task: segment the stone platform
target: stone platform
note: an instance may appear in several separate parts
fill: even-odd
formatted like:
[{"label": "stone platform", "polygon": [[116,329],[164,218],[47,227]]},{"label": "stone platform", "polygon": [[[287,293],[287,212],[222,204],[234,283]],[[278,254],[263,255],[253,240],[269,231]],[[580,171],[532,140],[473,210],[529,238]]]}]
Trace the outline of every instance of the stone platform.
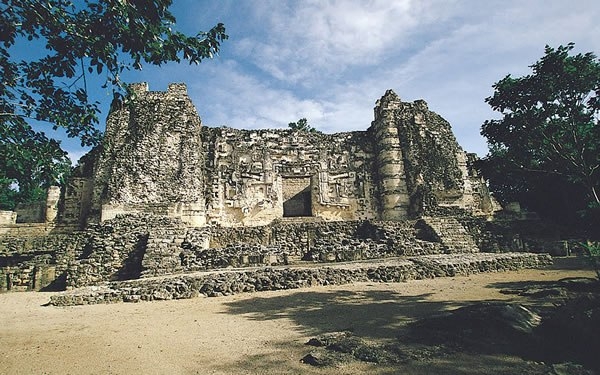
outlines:
[{"label": "stone platform", "polygon": [[331,264],[312,264],[293,266],[262,267],[199,272],[124,281],[107,282],[100,285],[80,288],[62,292],[51,297],[49,305],[60,306],[181,299],[202,296],[215,297],[240,293],[299,288],[322,285],[339,285],[357,282],[398,282],[439,277],[466,276],[474,273],[507,271],[529,268],[541,268],[552,264],[552,258],[546,254],[522,253],[465,253],[461,254],[443,254],[408,257],[387,258],[383,260],[360,261]]}]

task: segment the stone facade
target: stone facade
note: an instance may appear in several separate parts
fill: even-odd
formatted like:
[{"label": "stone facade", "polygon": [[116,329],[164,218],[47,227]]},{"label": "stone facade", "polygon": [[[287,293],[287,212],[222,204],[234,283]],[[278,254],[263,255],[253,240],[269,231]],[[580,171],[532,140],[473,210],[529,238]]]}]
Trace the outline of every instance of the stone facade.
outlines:
[{"label": "stone facade", "polygon": [[204,128],[203,132],[206,154],[211,156],[206,175],[207,223],[228,226],[242,226],[263,225],[284,217],[311,217],[327,221],[367,219],[377,216],[374,198],[372,147],[366,140],[366,132],[335,134],[331,135],[287,130],[238,130],[227,128]]},{"label": "stone facade", "polygon": [[204,127],[182,84],[171,84],[166,92],[149,92],[146,84],[133,84],[135,96],[131,103],[114,107],[109,116],[103,146],[86,158],[64,199],[59,219],[69,223],[99,222],[123,213],[151,213],[180,218],[190,226],[217,225],[232,227],[264,225],[282,218],[305,217],[326,221],[369,220],[400,220],[421,215],[441,206],[459,207],[475,214],[490,215],[496,208],[483,181],[470,167],[472,160],[458,145],[448,122],[428,109],[425,101],[403,102],[391,89],[376,103],[374,120],[366,131],[327,134],[289,130],[246,130]]}]

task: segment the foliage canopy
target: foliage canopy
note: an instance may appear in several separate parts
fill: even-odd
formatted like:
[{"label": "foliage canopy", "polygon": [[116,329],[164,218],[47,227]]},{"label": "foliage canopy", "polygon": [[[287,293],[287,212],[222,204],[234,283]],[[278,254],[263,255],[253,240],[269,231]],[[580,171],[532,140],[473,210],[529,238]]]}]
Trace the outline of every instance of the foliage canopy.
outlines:
[{"label": "foliage canopy", "polygon": [[302,118],[295,122],[290,122],[288,125],[289,128],[293,130],[315,133],[319,131],[315,128],[309,125],[307,120],[306,118]]},{"label": "foliage canopy", "polygon": [[189,36],[173,30],[176,19],[169,10],[173,0],[88,0],[80,1],[58,0],[0,0],[0,146],[0,205],[10,209],[16,202],[12,197],[21,196],[16,200],[26,200],[31,186],[43,187],[56,181],[65,172],[66,155],[57,141],[50,139],[42,132],[35,131],[27,121],[31,119],[50,123],[54,130],[62,127],[68,136],[80,139],[82,146],[98,145],[100,134],[97,128],[100,103],[90,101],[90,76],[102,76],[105,83],[101,87],[111,89],[116,100],[126,100],[128,92],[120,77],[125,70],[141,70],[143,64],[161,65],[168,62],[185,60],[196,64],[218,53],[221,42],[228,38],[223,24],[218,24],[208,31]]},{"label": "foliage canopy", "polygon": [[[503,118],[484,122],[480,133],[488,139],[489,153],[481,164],[484,174],[489,177],[491,186],[503,201],[517,200],[537,210],[549,206],[556,211],[557,200],[569,200],[559,211],[584,203],[591,207],[600,205],[599,195],[600,183],[600,127],[598,122],[600,113],[600,62],[593,53],[572,54],[573,43],[554,49],[546,45],[544,56],[532,66],[532,74],[517,78],[508,75],[493,85],[494,95],[485,99],[492,109],[501,113]],[[561,198],[551,189],[567,189]],[[577,196],[585,197],[577,203]],[[538,203],[534,200],[533,195],[538,196]]]}]

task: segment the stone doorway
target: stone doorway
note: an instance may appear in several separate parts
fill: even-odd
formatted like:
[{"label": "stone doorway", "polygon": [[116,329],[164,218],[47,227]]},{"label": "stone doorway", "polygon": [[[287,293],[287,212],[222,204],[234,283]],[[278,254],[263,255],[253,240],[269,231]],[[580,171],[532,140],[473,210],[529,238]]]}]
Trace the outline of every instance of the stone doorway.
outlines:
[{"label": "stone doorway", "polygon": [[283,217],[301,217],[312,216],[312,212],[311,207],[312,203],[311,194],[311,181],[310,177],[284,177],[282,181],[283,189]]}]

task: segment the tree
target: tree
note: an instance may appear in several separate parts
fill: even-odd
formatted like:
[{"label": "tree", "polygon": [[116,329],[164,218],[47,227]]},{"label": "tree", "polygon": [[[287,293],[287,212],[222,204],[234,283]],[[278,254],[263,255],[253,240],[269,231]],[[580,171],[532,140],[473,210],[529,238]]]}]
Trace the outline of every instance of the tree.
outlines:
[{"label": "tree", "polygon": [[[126,70],[142,70],[142,64],[161,65],[168,62],[185,60],[196,64],[217,54],[222,41],[228,38],[223,24],[218,24],[208,31],[191,36],[172,30],[176,20],[169,10],[173,0],[88,0],[80,1],[58,0],[0,0],[0,131],[0,157],[11,159],[0,165],[1,196],[15,196],[4,190],[18,185],[19,196],[26,197],[22,189],[29,189],[31,184],[41,186],[56,182],[56,176],[61,174],[66,153],[61,150],[59,142],[50,139],[42,132],[34,131],[28,121],[33,119],[50,123],[54,130],[63,128],[69,137],[79,138],[83,147],[97,145],[101,135],[97,128],[100,102],[91,102],[89,92],[92,77],[103,76],[104,83],[102,87],[112,90],[115,100],[126,101],[129,93],[120,76]],[[43,166],[34,181],[27,181],[23,176],[32,163]],[[21,57],[24,45],[35,46]]]},{"label": "tree", "polygon": [[294,130],[314,133],[318,132],[317,129],[309,125],[307,120],[306,118],[302,118],[295,122],[289,122],[288,127]]},{"label": "tree", "polygon": [[[599,206],[600,172],[600,127],[598,122],[600,111],[600,63],[594,53],[570,54],[575,44],[571,43],[554,49],[546,45],[544,56],[532,66],[532,74],[517,78],[508,75],[493,85],[494,95],[485,99],[492,109],[503,114],[501,119],[485,121],[480,133],[487,138],[489,153],[481,164],[484,174],[488,176],[493,189],[505,200],[531,196],[537,194],[543,196],[556,186],[550,183],[562,184],[572,191],[584,191],[585,201],[591,206]],[[551,208],[553,201],[542,203]]]},{"label": "tree", "polygon": [[[0,122],[0,129],[2,136],[2,143],[0,143],[0,208],[13,210],[17,203],[42,200],[45,196],[46,188],[54,184],[63,184],[71,169],[71,162],[65,152],[61,150],[58,142],[32,130],[24,121],[18,121],[7,126],[5,123]],[[18,189],[15,188],[14,184],[18,184]]]}]

